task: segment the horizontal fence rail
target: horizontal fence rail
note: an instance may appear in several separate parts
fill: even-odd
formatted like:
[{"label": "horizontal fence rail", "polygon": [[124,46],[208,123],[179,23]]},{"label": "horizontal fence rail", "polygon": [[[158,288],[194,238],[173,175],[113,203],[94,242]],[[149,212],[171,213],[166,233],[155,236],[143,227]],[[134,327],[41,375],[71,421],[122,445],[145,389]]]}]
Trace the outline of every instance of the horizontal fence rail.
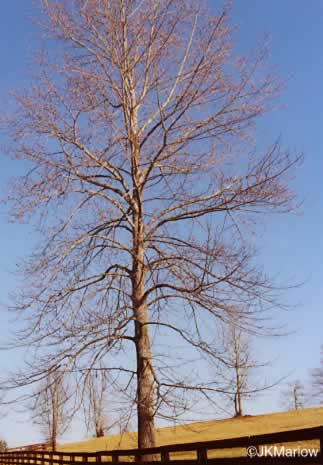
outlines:
[{"label": "horizontal fence rail", "polygon": [[[148,464],[191,465],[236,465],[248,463],[253,465],[308,464],[323,464],[323,426],[319,427],[241,437],[190,443],[168,445],[144,449],[135,449],[104,451],[90,453],[82,452],[66,452],[35,450],[16,450],[0,453],[0,465],[77,465],[111,463],[126,464],[130,462],[137,464],[144,462]],[[213,456],[224,450],[229,450],[229,456]],[[316,445],[305,445],[304,441],[315,441]],[[230,454],[234,450],[241,450],[239,456]],[[261,451],[266,445],[266,455]],[[289,451],[294,451],[291,456]]]}]

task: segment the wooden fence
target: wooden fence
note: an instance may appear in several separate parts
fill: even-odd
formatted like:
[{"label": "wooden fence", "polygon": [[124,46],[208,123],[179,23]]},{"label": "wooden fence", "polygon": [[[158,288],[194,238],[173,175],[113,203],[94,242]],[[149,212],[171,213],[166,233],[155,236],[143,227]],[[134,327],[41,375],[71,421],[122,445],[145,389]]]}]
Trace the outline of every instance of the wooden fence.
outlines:
[{"label": "wooden fence", "polygon": [[[167,445],[154,448],[104,451],[89,453],[82,452],[22,451],[11,451],[0,453],[0,465],[83,465],[87,464],[100,465],[108,462],[120,465],[132,463],[139,464],[144,456],[151,461],[144,464],[193,465],[242,465],[247,463],[252,465],[315,464],[323,464],[323,427],[305,429],[242,437],[201,442]],[[274,448],[276,445],[277,451],[276,457]],[[285,455],[281,452],[285,446]],[[294,451],[292,457],[288,451]],[[255,456],[257,452],[263,456]],[[268,448],[264,454],[264,447]]]}]

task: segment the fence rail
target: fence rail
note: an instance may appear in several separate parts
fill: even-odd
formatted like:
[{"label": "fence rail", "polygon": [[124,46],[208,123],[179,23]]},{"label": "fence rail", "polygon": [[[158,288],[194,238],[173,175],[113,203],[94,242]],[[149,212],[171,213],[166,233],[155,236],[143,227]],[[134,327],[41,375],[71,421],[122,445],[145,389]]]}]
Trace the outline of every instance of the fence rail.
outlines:
[{"label": "fence rail", "polygon": [[[323,426],[313,428],[301,429],[283,432],[208,441],[160,446],[152,448],[103,451],[90,453],[82,452],[66,452],[35,450],[19,450],[0,453],[0,465],[100,465],[104,463],[118,463],[118,465],[133,463],[138,464],[143,462],[146,455],[145,464],[182,465],[237,465],[250,464],[254,465],[313,464],[323,464]],[[272,457],[271,445],[283,445],[290,450],[306,452],[306,444],[301,444],[296,448],[292,443],[300,443],[304,441],[317,441],[316,454],[314,449],[308,449],[308,454],[284,455],[280,454]],[[223,457],[213,455],[224,449],[236,450],[242,449],[239,456]],[[251,447],[254,453],[259,452],[261,446],[267,446],[267,455],[250,457],[247,454],[247,449]]]}]

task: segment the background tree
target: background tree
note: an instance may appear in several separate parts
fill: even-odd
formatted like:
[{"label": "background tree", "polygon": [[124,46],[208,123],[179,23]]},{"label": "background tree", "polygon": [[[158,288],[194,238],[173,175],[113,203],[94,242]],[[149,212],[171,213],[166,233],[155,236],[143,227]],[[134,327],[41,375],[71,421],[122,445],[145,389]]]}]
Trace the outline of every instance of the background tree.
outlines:
[{"label": "background tree", "polygon": [[246,400],[255,398],[260,393],[275,386],[278,382],[270,384],[262,381],[261,383],[257,382],[255,378],[260,369],[263,369],[269,365],[268,363],[261,363],[255,359],[255,350],[252,346],[252,335],[245,328],[243,322],[238,319],[234,320],[223,326],[222,337],[222,356],[217,359],[218,368],[217,373],[217,378],[222,387],[222,395],[228,402],[229,407],[233,410],[235,417],[242,416],[244,411],[243,405]]},{"label": "background tree", "polygon": [[68,396],[66,387],[60,373],[50,373],[41,384],[40,388],[36,395],[32,406],[33,418],[34,423],[40,426],[42,431],[50,445],[51,449],[55,452],[57,443],[57,438],[65,432],[70,421],[67,404]]},{"label": "background tree", "polygon": [[84,404],[84,410],[86,423],[88,432],[93,432],[95,437],[102,437],[105,435],[108,428],[107,411],[107,397],[108,383],[107,374],[102,365],[99,370],[90,371],[87,380],[87,392]]},{"label": "background tree", "polygon": [[321,346],[321,350],[320,367],[314,369],[311,373],[312,395],[313,402],[317,405],[317,404],[322,405],[323,403],[323,346]]},{"label": "background tree", "polygon": [[1,439],[0,440],[0,452],[5,452],[7,449],[8,448],[7,443],[5,440]]},{"label": "background tree", "polygon": [[282,394],[282,405],[289,410],[299,410],[304,408],[306,403],[305,386],[298,380],[288,383],[286,390]]},{"label": "background tree", "polygon": [[[24,287],[17,295],[16,309],[27,325],[18,337],[34,350],[27,364],[27,369],[8,381],[7,387],[23,387],[42,378],[45,371],[58,369],[78,376],[78,393],[82,396],[87,373],[101,358],[111,374],[109,391],[137,410],[139,447],[155,446],[155,417],[174,418],[186,412],[199,397],[218,395],[218,386],[195,361],[197,353],[205,358],[214,357],[218,345],[213,336],[218,323],[227,321],[240,303],[247,324],[260,331],[264,320],[257,318],[277,305],[272,282],[255,263],[253,245],[247,242],[253,226],[262,213],[287,212],[292,208],[292,195],[288,186],[290,171],[296,160],[277,143],[259,153],[252,142],[254,124],[268,109],[277,85],[271,74],[261,71],[266,54],[262,50],[250,59],[233,56],[227,9],[211,11],[207,3],[188,0],[104,0],[52,1],[43,1],[44,29],[49,42],[48,53],[39,54],[35,79],[28,89],[15,93],[15,111],[4,120],[12,156],[26,161],[31,168],[25,176],[14,181],[9,196],[13,218],[18,221],[33,218],[42,233],[36,250],[22,268]],[[176,345],[176,361],[169,345],[170,341]]]}]

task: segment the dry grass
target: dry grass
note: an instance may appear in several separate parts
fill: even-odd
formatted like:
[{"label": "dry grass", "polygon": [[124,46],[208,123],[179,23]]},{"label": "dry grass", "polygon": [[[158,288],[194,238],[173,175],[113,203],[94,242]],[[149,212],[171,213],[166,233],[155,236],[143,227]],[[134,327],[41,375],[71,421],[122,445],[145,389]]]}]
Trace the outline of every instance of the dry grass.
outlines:
[{"label": "dry grass", "polygon": [[[301,411],[295,411],[231,419],[210,421],[193,423],[175,427],[169,427],[157,429],[157,445],[162,445],[194,442],[237,437],[247,435],[253,435],[319,426],[323,425],[323,407],[312,409],[305,409]],[[60,446],[59,450],[63,451],[76,452],[82,451],[87,452],[120,449],[136,448],[136,433],[125,433],[122,435],[112,435],[101,438],[66,444]],[[306,444],[306,447],[312,447],[318,445],[312,442],[311,444]],[[227,455],[225,450],[220,452],[222,456]],[[232,457],[233,450],[227,451]],[[241,451],[236,450],[237,455],[241,455]]]}]

